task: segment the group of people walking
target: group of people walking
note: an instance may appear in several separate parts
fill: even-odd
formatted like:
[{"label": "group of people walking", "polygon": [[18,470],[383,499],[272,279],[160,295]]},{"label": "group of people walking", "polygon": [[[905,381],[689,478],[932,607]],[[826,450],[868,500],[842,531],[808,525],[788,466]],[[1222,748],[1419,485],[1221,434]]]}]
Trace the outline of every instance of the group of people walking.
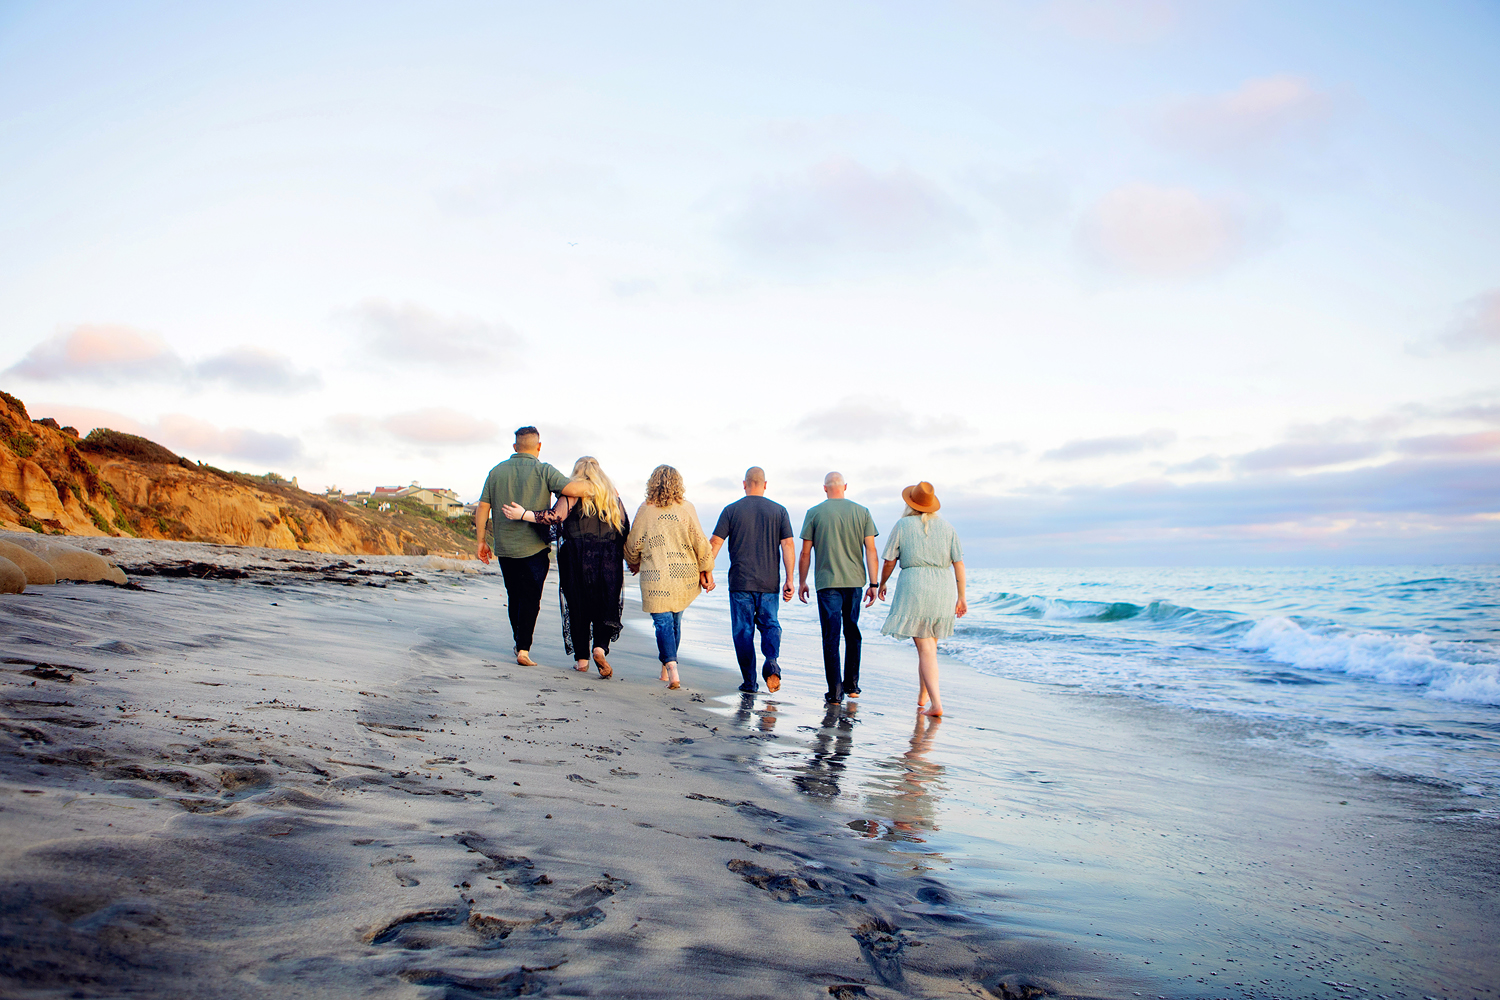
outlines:
[{"label": "group of people walking", "polygon": [[[830,471],[822,484],[827,499],[806,512],[798,556],[787,508],[765,497],[768,482],[761,467],[747,469],[742,485],[746,496],[723,509],[711,536],[706,536],[677,469],[661,464],[649,476],[643,501],[632,518],[595,457],[578,458],[570,478],[540,459],[541,437],[534,425],[517,429],[513,455],[489,471],[475,515],[479,559],[497,558],[506,588],[517,664],[529,665],[553,532],[558,538],[558,564],[565,647],[581,673],[596,667],[602,678],[613,676],[608,651],[622,630],[624,567],[639,576],[642,608],[653,620],[663,683],[679,689],[678,657],[683,613],[701,592],[715,589],[714,562],[723,545],[728,545],[731,628],[744,693],[758,692],[755,634],[760,633],[760,677],[772,693],[781,687],[779,602],[810,601],[808,577],[811,568],[822,635],[827,703],[860,696],[860,609],[887,599],[887,585],[898,564],[901,572],[882,634],[913,639],[918,655],[918,709],[929,716],[942,716],[936,648],[966,612],[964,562],[956,531],[937,512],[941,506],[930,483],[920,482],[901,491],[906,507],[879,558],[875,541],[879,533],[869,509],[846,498],[848,486],[842,474]],[[486,526],[493,519],[493,549],[486,540]]]}]

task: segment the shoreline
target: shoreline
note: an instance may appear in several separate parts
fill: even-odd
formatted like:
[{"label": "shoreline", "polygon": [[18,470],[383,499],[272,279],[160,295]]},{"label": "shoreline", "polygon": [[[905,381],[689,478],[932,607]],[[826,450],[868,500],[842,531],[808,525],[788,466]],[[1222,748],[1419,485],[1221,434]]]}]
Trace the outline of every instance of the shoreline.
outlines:
[{"label": "shoreline", "polygon": [[[295,573],[261,588],[242,580],[136,577],[138,589],[68,586],[36,589],[8,603],[4,639],[6,705],[0,826],[4,833],[3,981],[13,996],[105,995],[146,989],[156,996],[265,995],[513,996],[518,995],[704,996],[825,995],[971,995],[1034,983],[1073,996],[1097,995],[1055,978],[1064,958],[1045,945],[1005,940],[943,908],[941,882],[874,862],[808,803],[760,784],[741,735],[701,708],[733,686],[704,687],[705,670],[692,667],[681,692],[656,689],[654,649],[628,630],[611,655],[617,679],[580,676],[549,654],[538,668],[519,668],[490,655],[504,629],[498,574],[391,578],[384,589],[332,587]],[[550,589],[538,635],[558,633]]]},{"label": "shoreline", "polygon": [[[159,996],[213,989],[240,996],[322,975],[308,996],[360,990],[393,996],[612,995],[825,995],[845,985],[871,996],[1492,996],[1496,824],[1447,788],[1393,781],[1309,758],[1254,723],[985,676],[944,657],[945,721],[914,724],[914,669],[908,647],[866,640],[863,697],[851,707],[825,711],[815,615],[784,613],[783,691],[741,698],[720,593],[700,597],[685,620],[682,692],[657,687],[654,645],[627,588],[627,628],[611,654],[617,678],[580,677],[563,660],[553,585],[543,599],[537,669],[512,666],[498,572],[463,573],[414,557],[347,558],[305,554],[293,569],[282,551],[205,553],[248,574],[240,579],[178,579],[159,570],[209,561],[199,550],[154,541],[113,557],[157,573],[133,580],[147,592],[101,587],[38,588],[33,620],[56,628],[7,628],[4,655],[52,664],[72,682],[24,675],[26,664],[8,664],[3,812],[8,895],[55,916],[39,923],[8,907],[3,934],[42,966],[74,952],[99,955],[94,983],[148,982]],[[179,845],[314,866],[315,886],[292,879],[270,898],[239,868],[223,874],[224,891],[206,892],[180,866],[127,893],[120,852],[158,864]],[[187,965],[192,949],[233,956],[233,975]],[[227,915],[246,900],[272,914],[246,930]],[[43,979],[10,984],[23,996],[63,995]]]}]

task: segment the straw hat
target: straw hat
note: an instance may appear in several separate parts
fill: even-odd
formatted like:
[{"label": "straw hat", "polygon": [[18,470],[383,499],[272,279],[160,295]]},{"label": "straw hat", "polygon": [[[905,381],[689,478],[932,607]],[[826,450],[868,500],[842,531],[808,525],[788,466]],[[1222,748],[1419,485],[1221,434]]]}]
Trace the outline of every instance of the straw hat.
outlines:
[{"label": "straw hat", "polygon": [[930,482],[923,481],[914,485],[904,488],[902,492],[903,500],[913,509],[922,513],[932,513],[940,509],[940,503]]}]

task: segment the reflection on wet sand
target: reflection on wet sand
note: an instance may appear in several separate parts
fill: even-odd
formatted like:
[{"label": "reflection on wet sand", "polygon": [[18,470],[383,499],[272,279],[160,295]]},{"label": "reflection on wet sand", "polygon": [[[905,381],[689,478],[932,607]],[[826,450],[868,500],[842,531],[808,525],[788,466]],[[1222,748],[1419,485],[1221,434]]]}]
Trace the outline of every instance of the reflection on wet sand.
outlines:
[{"label": "reflection on wet sand", "polygon": [[737,725],[747,729],[754,728],[766,733],[771,733],[774,729],[777,719],[777,713],[780,706],[779,702],[767,700],[759,711],[755,709],[756,697],[747,693],[741,695],[734,719]]},{"label": "reflection on wet sand", "polygon": [[866,808],[880,820],[857,820],[848,824],[868,837],[924,844],[922,833],[939,830],[936,817],[945,766],[927,760],[942,719],[918,716],[907,752],[876,763],[876,773],[866,785]]},{"label": "reflection on wet sand", "polygon": [[813,734],[810,759],[794,770],[792,778],[794,785],[803,793],[822,798],[834,798],[840,794],[839,780],[846,767],[846,762],[853,748],[853,728],[856,722],[857,704],[826,703],[821,725]]}]

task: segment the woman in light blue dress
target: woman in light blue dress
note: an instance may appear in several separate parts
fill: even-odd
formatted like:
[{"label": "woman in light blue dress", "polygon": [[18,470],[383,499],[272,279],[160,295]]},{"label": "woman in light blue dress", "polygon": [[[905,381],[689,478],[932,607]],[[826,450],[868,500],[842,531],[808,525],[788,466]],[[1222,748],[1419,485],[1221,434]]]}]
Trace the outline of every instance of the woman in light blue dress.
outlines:
[{"label": "woman in light blue dress", "polygon": [[955,619],[966,614],[965,575],[961,546],[953,526],[935,513],[941,506],[930,483],[924,481],[904,489],[902,495],[907,505],[885,548],[878,597],[886,601],[886,584],[899,562],[901,570],[891,607],[881,631],[887,635],[913,639],[918,653],[919,691],[918,704],[926,715],[936,717],[943,715],[938,683],[937,642],[953,634]]}]

